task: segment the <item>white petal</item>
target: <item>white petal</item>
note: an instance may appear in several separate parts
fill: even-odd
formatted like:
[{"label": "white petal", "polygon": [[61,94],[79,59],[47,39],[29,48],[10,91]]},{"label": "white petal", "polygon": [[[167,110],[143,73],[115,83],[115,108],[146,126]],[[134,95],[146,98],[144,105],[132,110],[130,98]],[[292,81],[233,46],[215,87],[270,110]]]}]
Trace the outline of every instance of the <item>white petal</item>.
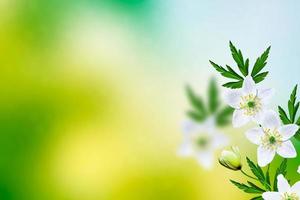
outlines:
[{"label": "white petal", "polygon": [[244,80],[242,89],[244,94],[256,94],[256,86],[254,81],[252,77],[250,76],[252,75],[248,75]]},{"label": "white petal", "polygon": [[214,161],[213,158],[214,160],[213,152],[209,151],[205,151],[207,152],[198,152],[197,155],[197,159],[200,165],[204,167],[206,169],[211,169],[213,166]]},{"label": "white petal", "polygon": [[229,138],[225,135],[221,133],[217,133],[213,135],[213,138],[212,145],[214,149],[222,148],[228,145],[229,143]]},{"label": "white petal", "polygon": [[262,120],[262,124],[261,124],[263,128],[267,128],[274,129],[279,127],[280,125],[280,120],[278,115],[275,111],[271,110],[267,110],[269,111],[264,112],[264,115]]},{"label": "white petal", "polygon": [[245,133],[247,138],[247,139],[251,141],[253,143],[259,145],[261,142],[261,138],[264,134],[263,130],[261,129],[263,128],[254,128],[249,130]]},{"label": "white petal", "polygon": [[297,126],[299,125],[292,124],[288,124],[290,125],[285,125],[279,128],[278,130],[281,135],[283,140],[287,140],[294,136],[296,133],[299,127]]},{"label": "white petal", "polygon": [[226,103],[232,107],[235,108],[239,108],[239,103],[240,105],[242,93],[240,89],[232,89],[230,90],[226,90],[224,94],[224,99],[225,103]]},{"label": "white petal", "polygon": [[178,155],[181,156],[191,156],[193,153],[193,151],[191,143],[187,142],[184,142],[181,146],[178,151]]},{"label": "white petal", "polygon": [[275,92],[275,91],[276,90],[272,89],[268,88],[270,89],[262,89],[258,90],[258,94],[257,95],[261,100],[263,104],[267,104],[269,101],[273,96]]},{"label": "white petal", "polygon": [[271,163],[275,156],[275,151],[268,149],[265,148],[261,146],[259,146],[257,150],[257,154],[258,164],[260,167],[263,167],[269,164],[270,163]]},{"label": "white petal", "polygon": [[296,183],[291,187],[291,192],[293,192],[297,193],[297,194],[300,198],[300,181]]},{"label": "white petal", "polygon": [[285,141],[287,142],[283,142],[281,146],[277,148],[277,153],[284,158],[295,158],[297,155],[296,151],[291,141]]},{"label": "white petal", "polygon": [[256,113],[255,115],[251,117],[252,121],[256,123],[257,124],[262,124],[262,123],[265,113],[267,110],[266,111],[263,107],[260,112]]},{"label": "white petal", "polygon": [[233,118],[232,123],[233,123],[233,127],[237,128],[242,126],[246,124],[250,121],[250,117],[246,116],[243,111],[244,110],[235,110],[233,114]]},{"label": "white petal", "polygon": [[281,173],[279,176],[278,174],[277,180],[278,190],[280,193],[284,193],[289,191],[291,188],[288,182]]},{"label": "white petal", "polygon": [[[215,128],[216,130],[216,125],[215,118],[213,117],[208,118],[203,124],[202,123],[201,129],[207,132],[207,133],[211,133],[214,132]],[[201,131],[200,129],[199,131]]]},{"label": "white petal", "polygon": [[281,194],[278,192],[266,192],[262,194],[263,199],[266,200],[281,200]]}]

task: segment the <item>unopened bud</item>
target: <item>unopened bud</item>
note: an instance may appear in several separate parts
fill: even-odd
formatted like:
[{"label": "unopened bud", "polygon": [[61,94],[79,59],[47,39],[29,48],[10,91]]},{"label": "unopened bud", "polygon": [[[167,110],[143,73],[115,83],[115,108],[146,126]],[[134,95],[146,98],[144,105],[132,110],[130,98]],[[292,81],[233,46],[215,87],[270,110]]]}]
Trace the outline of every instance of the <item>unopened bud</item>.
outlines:
[{"label": "unopened bud", "polygon": [[238,147],[234,146],[230,148],[232,149],[230,150],[223,150],[219,159],[219,163],[223,166],[227,168],[232,170],[237,171],[242,169],[241,158],[240,152]]}]

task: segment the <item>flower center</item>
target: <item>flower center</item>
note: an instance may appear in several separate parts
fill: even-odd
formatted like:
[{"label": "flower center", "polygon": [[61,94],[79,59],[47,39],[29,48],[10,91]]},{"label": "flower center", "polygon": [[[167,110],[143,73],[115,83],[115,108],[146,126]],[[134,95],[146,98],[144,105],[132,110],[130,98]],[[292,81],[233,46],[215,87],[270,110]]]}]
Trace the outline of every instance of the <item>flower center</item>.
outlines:
[{"label": "flower center", "polygon": [[264,129],[264,134],[261,139],[262,141],[262,145],[266,148],[271,150],[275,150],[279,147],[281,146],[282,142],[283,142],[282,137],[279,133],[277,129],[272,130],[270,129]]},{"label": "flower center", "polygon": [[204,134],[203,133],[196,135],[194,138],[194,147],[199,150],[204,150],[208,148],[209,148],[211,140],[210,136],[208,134]]},{"label": "flower center", "polygon": [[251,94],[248,95],[244,96],[243,96],[240,103],[240,108],[244,110],[244,114],[250,116],[252,116],[256,114],[260,111],[262,106],[261,101],[262,100],[255,95]]},{"label": "flower center", "polygon": [[284,200],[300,200],[299,196],[295,193],[286,193],[288,192],[284,193],[281,199]]}]

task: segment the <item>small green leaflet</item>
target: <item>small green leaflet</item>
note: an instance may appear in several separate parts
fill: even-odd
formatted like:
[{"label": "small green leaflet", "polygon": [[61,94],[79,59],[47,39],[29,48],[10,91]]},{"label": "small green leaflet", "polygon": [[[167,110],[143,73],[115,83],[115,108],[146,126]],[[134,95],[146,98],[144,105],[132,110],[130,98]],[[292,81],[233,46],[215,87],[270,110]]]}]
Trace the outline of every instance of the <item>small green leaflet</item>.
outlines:
[{"label": "small green leaflet", "polygon": [[[256,194],[262,194],[262,193],[266,191],[262,189],[250,182],[248,182],[249,185],[244,184],[236,182],[237,181],[230,180],[230,182],[243,191],[247,193]],[[250,183],[252,184],[249,184]]]},{"label": "small green leaflet", "polygon": [[[249,73],[249,59],[244,60],[241,50],[237,49],[230,40],[229,44],[232,56],[234,60],[235,61],[241,75],[235,71],[234,70],[233,68],[226,64],[226,68],[223,67],[219,65],[212,61],[210,61],[210,64],[223,76],[227,78],[234,79],[234,81],[228,82],[222,85],[225,87],[234,89],[239,88],[241,88],[243,83],[244,77],[246,77]],[[264,80],[268,74],[267,70],[266,72],[261,72],[266,65],[267,64],[267,60],[270,50],[271,47],[268,47],[259,58],[257,58],[252,70],[251,75],[253,79],[256,83],[258,83]]]},{"label": "small green leaflet", "polygon": [[[300,117],[296,120],[297,113],[299,109],[300,102],[296,102],[297,96],[297,90],[298,86],[296,85],[293,90],[290,96],[290,98],[288,102],[288,115],[287,112],[280,106],[278,106],[278,110],[280,118],[283,124],[295,124],[300,125]],[[296,132],[295,139],[296,137],[299,141],[300,139],[300,129]]]},{"label": "small green leaflet", "polygon": [[208,118],[209,116],[214,115],[216,118],[216,122],[218,126],[223,126],[228,124],[231,122],[231,118],[233,111],[232,107],[227,106],[220,108],[219,92],[217,86],[215,79],[211,79],[208,90],[208,105],[205,104],[203,99],[199,96],[195,94],[191,87],[187,86],[186,89],[186,93],[190,103],[192,107],[192,109],[187,112],[188,117],[195,121],[200,122],[202,122]]}]

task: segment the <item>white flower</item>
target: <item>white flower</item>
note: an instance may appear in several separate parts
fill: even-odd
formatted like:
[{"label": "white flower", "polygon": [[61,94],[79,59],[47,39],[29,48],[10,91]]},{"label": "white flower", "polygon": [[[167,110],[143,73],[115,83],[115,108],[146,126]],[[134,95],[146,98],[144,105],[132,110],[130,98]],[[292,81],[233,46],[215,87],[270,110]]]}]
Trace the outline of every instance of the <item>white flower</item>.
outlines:
[{"label": "white flower", "polygon": [[295,184],[291,187],[288,182],[284,177],[283,175],[279,175],[277,178],[278,192],[266,192],[262,195],[264,200],[300,200],[300,181]]},{"label": "white flower", "polygon": [[235,109],[232,122],[234,127],[240,127],[246,124],[250,121],[259,122],[265,110],[265,107],[269,100],[274,94],[274,89],[258,89],[254,81],[250,75],[245,77],[242,89],[233,89],[229,90],[225,93],[224,98],[225,102]]},{"label": "white flower", "polygon": [[183,134],[183,143],[179,150],[179,155],[186,156],[195,156],[201,166],[202,165],[204,168],[209,169],[213,167],[214,161],[214,154],[215,150],[225,147],[229,143],[229,139],[223,134],[218,132],[216,129],[215,121],[212,117],[206,121],[200,124],[196,124],[196,123],[191,121],[187,122],[184,126]]},{"label": "white flower", "polygon": [[270,110],[266,112],[264,116],[260,127],[252,129],[246,132],[246,137],[253,143],[259,145],[257,152],[258,162],[259,166],[263,167],[270,163],[273,159],[276,153],[285,158],[293,158],[297,156],[296,151],[290,139],[290,138],[294,136],[298,129],[297,125],[292,124],[281,126],[279,117],[275,112]]}]

